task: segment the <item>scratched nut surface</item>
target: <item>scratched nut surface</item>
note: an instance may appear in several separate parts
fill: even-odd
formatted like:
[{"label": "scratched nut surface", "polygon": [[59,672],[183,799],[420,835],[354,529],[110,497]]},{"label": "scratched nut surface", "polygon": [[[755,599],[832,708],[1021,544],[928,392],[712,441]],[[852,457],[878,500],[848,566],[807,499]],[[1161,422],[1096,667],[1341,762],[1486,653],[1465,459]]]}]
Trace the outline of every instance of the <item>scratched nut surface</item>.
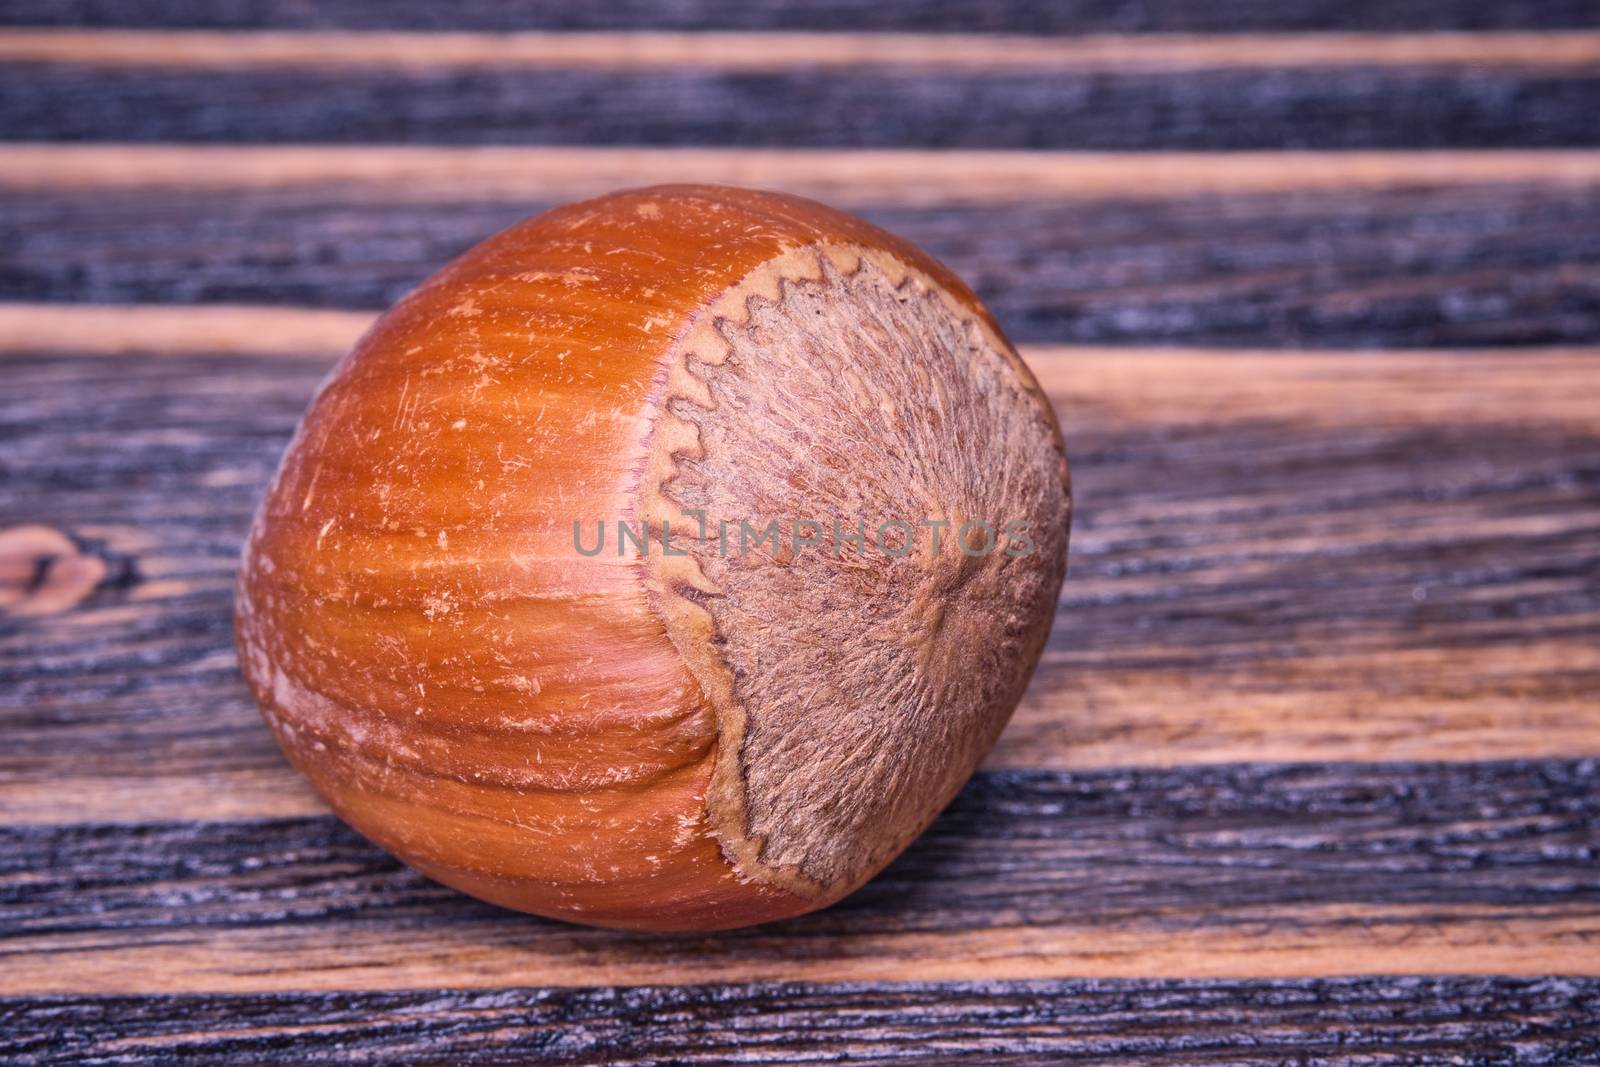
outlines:
[{"label": "scratched nut surface", "polygon": [[720,930],[801,913],[836,901],[872,877],[922,831],[977,767],[1017,704],[1048,634],[1064,569],[1071,498],[1058,426],[1034,379],[971,291],[922,251],[855,218],[799,198],[728,188],[683,186],[629,191],[557,209],[491,238],[439,272],[384,316],[338,366],[310,407],[259,512],[242,560],[237,627],[243,670],[281,746],[344,820],[425,874],[490,902],[589,924],[655,930]]}]

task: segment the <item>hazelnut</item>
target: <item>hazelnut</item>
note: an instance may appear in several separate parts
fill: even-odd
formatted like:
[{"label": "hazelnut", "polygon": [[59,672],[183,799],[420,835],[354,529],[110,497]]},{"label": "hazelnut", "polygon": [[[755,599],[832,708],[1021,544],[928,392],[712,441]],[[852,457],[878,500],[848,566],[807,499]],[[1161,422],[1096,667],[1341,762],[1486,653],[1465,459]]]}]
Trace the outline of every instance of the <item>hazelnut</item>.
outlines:
[{"label": "hazelnut", "polygon": [[969,778],[1011,715],[1046,641],[1065,567],[1070,493],[1059,427],[1037,383],[975,295],[921,250],[854,217],[796,197],[721,187],[673,186],[623,192],[549,211],[472,248],[383,315],[319,390],[262,505],[244,552],[236,628],[244,673],[284,751],[345,821],[426,875],[496,904],[588,924],[654,930],[714,930],[781,918],[825,906],[861,886],[911,842]]}]

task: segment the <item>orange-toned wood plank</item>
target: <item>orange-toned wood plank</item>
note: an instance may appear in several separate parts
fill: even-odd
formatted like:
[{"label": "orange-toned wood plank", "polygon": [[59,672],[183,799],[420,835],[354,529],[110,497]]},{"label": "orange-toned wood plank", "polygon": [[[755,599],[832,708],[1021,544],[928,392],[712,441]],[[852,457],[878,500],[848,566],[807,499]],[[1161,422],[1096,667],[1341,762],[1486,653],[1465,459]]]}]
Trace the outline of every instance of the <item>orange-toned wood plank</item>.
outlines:
[{"label": "orange-toned wood plank", "polygon": [[1198,194],[1387,188],[1397,186],[1540,182],[1556,187],[1600,185],[1600,150],[1320,152],[1062,152],[594,147],[234,146],[17,143],[0,151],[0,191],[85,189],[258,190],[300,186],[337,186],[398,200],[489,197],[547,202],[596,195],[619,187],[672,182],[717,182],[781,190],[816,197],[840,205],[975,203],[1062,198],[1148,198]]},{"label": "orange-toned wood plank", "polygon": [[64,356],[125,354],[151,358],[241,353],[328,363],[349,349],[377,316],[369,312],[250,306],[193,306],[0,303],[0,359],[16,351],[53,352]]},{"label": "orange-toned wood plank", "polygon": [[245,929],[200,928],[184,933],[93,932],[46,938],[12,937],[6,943],[7,966],[0,970],[0,995],[350,990],[449,987],[635,985],[768,981],[934,981],[1036,978],[1288,978],[1327,975],[1429,974],[1592,975],[1600,972],[1600,915],[1593,908],[1519,909],[1465,908],[1422,904],[1389,908],[1302,908],[1214,913],[1226,922],[1186,924],[1183,916],[1147,916],[1115,923],[813,938],[755,934],[646,942],[551,925],[509,913],[463,928],[439,920],[408,927],[304,926],[283,922]]},{"label": "orange-toned wood plank", "polygon": [[705,69],[731,71],[768,71],[799,68],[872,68],[983,72],[1117,72],[1328,67],[1510,66],[1556,70],[1600,68],[1600,34],[1592,31],[1393,34],[1101,35],[1050,37],[885,33],[639,33],[527,32],[498,33],[359,31],[66,30],[17,28],[0,31],[0,62],[41,62],[124,68],[239,70],[243,68],[319,67],[442,68],[516,66],[564,69]]}]

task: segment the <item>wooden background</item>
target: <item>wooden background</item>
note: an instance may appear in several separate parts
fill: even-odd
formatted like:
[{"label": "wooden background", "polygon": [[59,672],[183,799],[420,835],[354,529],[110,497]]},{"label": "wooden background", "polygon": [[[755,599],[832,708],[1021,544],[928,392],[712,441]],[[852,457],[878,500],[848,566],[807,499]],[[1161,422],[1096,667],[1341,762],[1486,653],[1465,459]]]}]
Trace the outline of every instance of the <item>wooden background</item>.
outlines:
[{"label": "wooden background", "polygon": [[[0,10],[0,1057],[12,1062],[193,1060],[620,1063],[942,1060],[1123,1063],[1600,1063],[1600,8],[1590,0],[994,0],[695,1],[509,5],[493,0],[7,0]],[[581,929],[491,909],[420,879],[335,822],[283,762],[239,681],[231,640],[230,580],[253,505],[319,377],[377,311],[462,248],[541,207],[620,186],[685,178],[785,188],[845,206],[925,244],[977,287],[1024,350],[1061,410],[1079,492],[1072,569],[1038,679],[988,765],[928,835],[874,884],[823,914],[716,937],[639,936]]]}]

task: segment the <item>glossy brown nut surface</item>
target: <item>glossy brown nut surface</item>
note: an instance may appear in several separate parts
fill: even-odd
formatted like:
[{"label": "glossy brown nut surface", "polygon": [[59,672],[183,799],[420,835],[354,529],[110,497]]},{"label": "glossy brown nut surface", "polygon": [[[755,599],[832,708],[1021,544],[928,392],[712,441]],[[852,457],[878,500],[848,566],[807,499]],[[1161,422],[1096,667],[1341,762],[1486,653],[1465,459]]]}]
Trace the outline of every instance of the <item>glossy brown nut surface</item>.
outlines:
[{"label": "glossy brown nut surface", "polygon": [[426,874],[494,903],[595,925],[664,930],[723,929],[801,913],[835,901],[869,879],[921,832],[979,764],[1019,700],[1048,632],[1064,568],[1071,495],[1058,426],[1032,377],[971,291],[923,252],[853,217],[799,198],[720,187],[672,186],[625,192],[551,211],[488,240],[446,267],[382,318],[334,372],[311,406],[252,527],[240,580],[238,636],[244,672],[285,752],[347,822]]}]

